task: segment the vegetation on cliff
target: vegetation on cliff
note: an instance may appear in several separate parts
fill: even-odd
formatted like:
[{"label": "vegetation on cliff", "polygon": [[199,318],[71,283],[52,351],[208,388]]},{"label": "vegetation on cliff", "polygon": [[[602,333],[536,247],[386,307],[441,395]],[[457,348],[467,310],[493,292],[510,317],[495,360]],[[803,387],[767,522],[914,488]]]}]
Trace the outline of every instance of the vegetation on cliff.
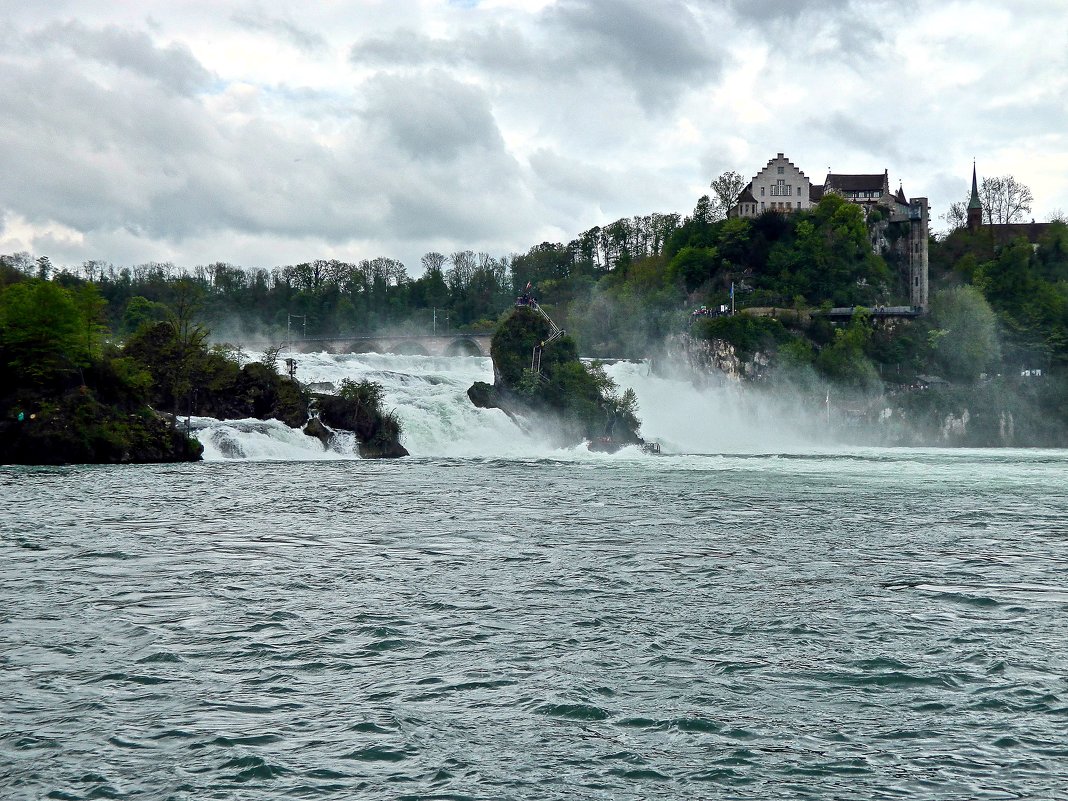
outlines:
[{"label": "vegetation on cliff", "polygon": [[[179,461],[200,459],[203,448],[177,420],[189,415],[231,419],[247,418],[278,419],[294,427],[306,425],[313,397],[298,382],[277,372],[277,351],[269,351],[262,362],[246,362],[231,348],[207,345],[208,330],[196,321],[198,294],[195,285],[178,283],[173,305],[146,310],[145,304],[133,304],[138,326],[120,347],[104,324],[106,304],[94,284],[67,277],[64,281],[29,276],[0,264],[0,362],[8,377],[0,391],[0,463],[36,464]],[[357,433],[361,454],[369,458],[407,455],[399,443],[400,427],[394,415],[381,409],[381,388],[374,384],[344,385],[337,397],[320,395],[316,399],[329,425]]]},{"label": "vegetation on cliff", "polygon": [[[479,381],[468,393],[477,405],[500,407],[511,413],[528,412],[552,420],[553,428],[562,434],[562,439],[571,442],[606,438],[618,444],[639,443],[643,440],[638,436],[637,400],[632,390],[621,393],[600,364],[585,365],[579,358],[576,342],[566,334],[541,347],[551,336],[551,327],[548,321],[528,306],[519,306],[506,316],[495,333],[491,347],[495,378],[493,388]],[[539,359],[534,365],[534,350],[540,349]]]},{"label": "vegetation on cliff", "polygon": [[400,423],[395,414],[383,409],[384,389],[379,383],[368,381],[355,382],[349,379],[344,379],[335,395],[317,394],[316,398],[320,420],[330,427],[353,431],[358,438],[360,455],[365,458],[395,458],[409,455],[407,450],[399,443],[401,428]]},{"label": "vegetation on cliff", "polygon": [[[751,219],[725,219],[723,203],[701,198],[690,215],[658,214],[622,219],[584,231],[569,242],[543,242],[505,259],[466,251],[425,254],[421,277],[410,279],[401,263],[384,257],[352,263],[324,259],[267,270],[248,270],[221,262],[182,272],[169,265],[147,264],[122,269],[90,261],[75,270],[94,284],[107,304],[98,320],[126,337],[171,318],[191,286],[197,291],[202,317],[215,327],[281,333],[292,315],[303,315],[309,335],[368,332],[384,326],[403,333],[490,327],[527,281],[534,284],[544,308],[570,333],[583,355],[608,358],[651,356],[671,337],[687,336],[733,346],[741,358],[760,357],[756,378],[778,375],[815,391],[820,387],[866,396],[932,385],[929,377],[967,387],[1004,378],[1007,390],[1026,398],[1049,391],[1068,366],[1068,227],[1050,223],[1035,240],[999,238],[988,226],[973,233],[962,227],[930,242],[930,313],[914,321],[884,321],[861,310],[909,303],[898,226],[886,223],[888,209],[867,210],[830,192],[813,209],[787,214],[770,212]],[[154,369],[155,404],[229,414],[272,414],[292,422],[300,417],[302,401],[282,388],[250,390],[264,385],[254,374],[243,387],[228,367],[187,365],[188,334],[178,330],[178,343],[150,342],[157,351],[169,348],[182,369],[169,377]],[[571,417],[593,420],[595,401],[563,367],[555,368],[548,348],[544,373],[555,369],[553,387],[538,387],[506,366],[504,372],[511,398],[526,392],[548,409],[572,405]],[[91,304],[73,270],[55,270],[47,259],[15,254],[0,257],[0,271],[49,277],[72,293],[72,301]],[[693,320],[689,312],[700,306],[737,306],[738,316]],[[858,308],[852,320],[832,321],[823,315],[832,305]],[[56,355],[46,351],[36,356],[16,356],[21,362],[45,365]],[[186,388],[194,374],[200,390],[194,397]],[[212,383],[229,388],[212,394]]]},{"label": "vegetation on cliff", "polygon": [[0,392],[0,463],[55,464],[78,462],[161,462],[199,459],[202,447],[176,428],[174,418],[165,416],[150,406],[151,378],[144,366],[105,341],[98,315],[103,303],[91,285],[70,289],[49,281],[6,274],[0,292],[0,363],[7,377]]}]

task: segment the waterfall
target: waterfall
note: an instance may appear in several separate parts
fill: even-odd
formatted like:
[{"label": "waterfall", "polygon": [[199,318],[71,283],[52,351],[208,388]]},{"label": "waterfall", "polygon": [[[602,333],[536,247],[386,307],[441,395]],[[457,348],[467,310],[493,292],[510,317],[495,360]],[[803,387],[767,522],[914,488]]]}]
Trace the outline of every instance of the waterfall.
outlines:
[{"label": "waterfall", "polygon": [[[376,381],[385,388],[385,408],[395,410],[403,426],[402,442],[413,457],[602,459],[614,457],[589,453],[583,446],[561,450],[531,436],[500,410],[474,408],[466,393],[474,381],[492,382],[492,362],[485,357],[434,357],[410,355],[313,353],[298,356],[298,379],[313,390],[332,391],[345,379]],[[805,440],[780,407],[754,401],[752,392],[737,384],[697,388],[686,378],[666,378],[653,374],[646,362],[616,362],[605,366],[622,391],[630,387],[637,393],[643,438],[660,443],[665,453],[780,452],[805,445]],[[245,420],[220,421],[207,418],[192,418],[192,432],[205,446],[204,459],[294,460],[358,458],[352,435],[338,435],[326,450],[319,441],[277,421]],[[636,448],[627,448],[614,458],[642,458]]]}]

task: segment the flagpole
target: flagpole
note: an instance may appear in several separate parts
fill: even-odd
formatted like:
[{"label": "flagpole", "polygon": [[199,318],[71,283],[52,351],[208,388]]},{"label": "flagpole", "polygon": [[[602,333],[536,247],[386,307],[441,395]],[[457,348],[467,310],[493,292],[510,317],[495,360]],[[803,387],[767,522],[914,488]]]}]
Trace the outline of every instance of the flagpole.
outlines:
[{"label": "flagpole", "polygon": [[731,315],[734,316],[735,312],[735,291],[734,282],[732,281],[730,292],[731,306]]}]

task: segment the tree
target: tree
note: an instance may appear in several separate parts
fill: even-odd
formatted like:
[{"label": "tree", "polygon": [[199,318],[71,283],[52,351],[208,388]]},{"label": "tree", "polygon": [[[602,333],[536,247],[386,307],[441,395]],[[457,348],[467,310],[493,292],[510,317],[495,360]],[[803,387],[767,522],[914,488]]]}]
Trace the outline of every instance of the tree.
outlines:
[{"label": "tree", "polygon": [[712,207],[713,219],[726,219],[730,208],[734,206],[746,184],[742,176],[734,171],[726,171],[712,181],[711,185],[715,198]]},{"label": "tree", "polygon": [[668,267],[668,276],[683,283],[688,291],[692,292],[711,278],[714,274],[720,262],[716,248],[697,248],[688,246],[681,249],[670,261]]},{"label": "tree", "polygon": [[[983,178],[978,187],[979,198],[982,206],[983,220],[987,225],[1023,222],[1032,209],[1033,196],[1029,187],[1020,183],[1011,175]],[[951,231],[964,228],[967,224],[970,193],[963,200],[952,203],[941,217],[947,224]]]},{"label": "tree", "polygon": [[1032,209],[1033,196],[1030,188],[1019,182],[1011,175],[1006,175],[982,179],[979,189],[980,202],[983,208],[983,214],[987,224],[1002,224],[1022,222]]},{"label": "tree", "polygon": [[973,380],[982,372],[992,368],[1000,361],[1001,352],[997,334],[997,317],[991,306],[976,287],[967,285],[941,291],[932,298],[930,311],[936,327],[931,333],[931,342],[941,369],[950,378]]},{"label": "tree", "polygon": [[946,223],[951,231],[964,228],[967,224],[967,220],[968,200],[951,203],[948,209],[941,217]]},{"label": "tree", "polygon": [[35,383],[44,382],[57,373],[88,365],[86,342],[86,324],[70,292],[54,282],[38,279],[24,281],[8,286],[0,295],[0,350],[7,367],[30,378]]}]

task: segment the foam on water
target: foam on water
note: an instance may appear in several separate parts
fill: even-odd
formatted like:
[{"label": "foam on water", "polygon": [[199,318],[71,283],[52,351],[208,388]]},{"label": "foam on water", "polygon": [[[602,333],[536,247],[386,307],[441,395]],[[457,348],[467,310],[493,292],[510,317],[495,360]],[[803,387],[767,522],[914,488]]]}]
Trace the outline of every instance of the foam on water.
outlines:
[{"label": "foam on water", "polygon": [[234,459],[263,461],[270,460],[294,461],[355,458],[356,441],[352,433],[338,432],[326,448],[318,439],[306,435],[299,429],[292,428],[277,420],[264,420],[252,419],[220,421],[212,418],[196,417],[190,419],[192,433],[204,446],[203,458],[207,461],[230,460]]},{"label": "foam on water", "polygon": [[[537,435],[533,436],[501,411],[475,408],[466,393],[475,381],[493,382],[492,361],[483,357],[437,357],[383,354],[331,354],[323,352],[299,356],[299,380],[317,389],[332,391],[345,379],[377,381],[385,388],[385,406],[397,413],[403,427],[402,443],[414,457],[604,459],[606,454],[591,454],[583,447],[559,450]],[[622,389],[635,389],[644,438],[660,443],[665,453],[688,454],[810,452],[817,445],[805,431],[800,416],[732,382],[698,388],[690,380],[653,375],[649,363],[620,361],[607,365],[606,370]],[[194,432],[205,446],[205,459],[321,459],[358,458],[352,438],[336,440],[327,450],[316,440],[277,421],[221,421],[197,419]],[[627,459],[644,457],[637,449],[626,449],[607,458]]]}]

